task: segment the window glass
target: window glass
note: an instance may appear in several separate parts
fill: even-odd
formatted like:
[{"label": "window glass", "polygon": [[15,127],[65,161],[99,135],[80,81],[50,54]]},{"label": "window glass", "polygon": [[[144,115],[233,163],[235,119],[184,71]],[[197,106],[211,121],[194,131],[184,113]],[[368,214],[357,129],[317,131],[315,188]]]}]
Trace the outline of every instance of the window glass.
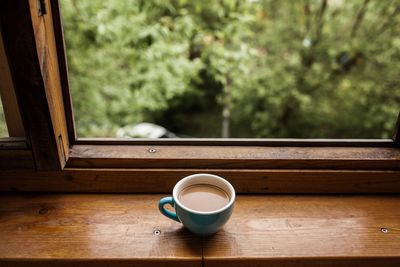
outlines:
[{"label": "window glass", "polygon": [[61,0],[71,91],[78,137],[211,138],[219,137],[240,138],[388,138],[392,136],[400,104],[400,17],[398,13],[398,1],[332,0],[311,1],[273,0],[135,0],[113,1],[95,0],[87,1]]},{"label": "window glass", "polygon": [[4,112],[1,97],[0,99],[0,138],[7,137],[9,137],[8,131],[4,114]]}]

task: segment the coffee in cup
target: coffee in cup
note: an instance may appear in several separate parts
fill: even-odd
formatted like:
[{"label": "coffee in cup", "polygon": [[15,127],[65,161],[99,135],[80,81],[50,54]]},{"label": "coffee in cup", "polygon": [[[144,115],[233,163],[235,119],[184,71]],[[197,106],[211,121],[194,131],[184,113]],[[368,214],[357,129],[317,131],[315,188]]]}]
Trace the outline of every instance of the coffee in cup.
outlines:
[{"label": "coffee in cup", "polygon": [[207,212],[215,211],[222,208],[228,204],[230,199],[227,193],[222,189],[216,186],[208,184],[195,184],[185,188],[179,193],[178,198],[184,206],[196,211]]},{"label": "coffee in cup", "polygon": [[[192,232],[201,235],[208,235],[217,232],[228,220],[232,214],[235,197],[235,191],[232,185],[227,181],[221,177],[210,174],[194,174],[181,179],[175,186],[173,190],[173,196],[160,199],[158,207],[161,213],[167,217],[181,223]],[[175,208],[175,213],[168,210],[163,207],[168,204]]]}]

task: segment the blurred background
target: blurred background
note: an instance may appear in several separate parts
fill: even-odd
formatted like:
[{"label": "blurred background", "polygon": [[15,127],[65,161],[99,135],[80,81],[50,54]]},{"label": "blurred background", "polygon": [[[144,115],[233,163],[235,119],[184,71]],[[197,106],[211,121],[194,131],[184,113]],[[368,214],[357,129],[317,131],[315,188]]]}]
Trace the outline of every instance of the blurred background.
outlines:
[{"label": "blurred background", "polygon": [[69,72],[69,78],[78,137],[145,137],[149,138],[176,137],[278,138],[282,137],[305,138],[391,138],[400,108],[400,0],[352,0],[275,1],[271,0],[129,0],[113,1],[93,0],[89,1],[61,0],[63,21]]},{"label": "blurred background", "polygon": [[7,127],[5,118],[4,111],[1,98],[0,99],[0,138],[4,137],[8,137],[9,136]]}]

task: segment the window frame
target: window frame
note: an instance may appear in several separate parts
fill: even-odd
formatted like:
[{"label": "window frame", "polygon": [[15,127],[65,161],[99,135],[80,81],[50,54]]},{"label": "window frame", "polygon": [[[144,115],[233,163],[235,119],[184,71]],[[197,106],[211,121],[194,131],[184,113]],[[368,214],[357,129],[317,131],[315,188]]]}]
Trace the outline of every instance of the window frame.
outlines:
[{"label": "window frame", "polygon": [[26,170],[27,169],[34,169],[34,162],[31,151],[29,148],[29,144],[25,137],[25,132],[16,97],[14,83],[12,79],[9,63],[5,48],[2,31],[3,32],[2,26],[0,23],[0,95],[3,106],[5,118],[9,136],[0,138],[0,169],[12,169],[17,168]]},{"label": "window frame", "polygon": [[[22,117],[35,164],[35,172],[21,170],[13,172],[0,170],[0,175],[9,178],[0,180],[0,190],[91,192],[169,192],[177,180],[186,175],[197,172],[208,172],[222,175],[233,182],[238,192],[251,193],[391,193],[400,192],[400,148],[399,126],[400,114],[393,139],[182,139],[159,140],[138,139],[128,140],[77,138],[75,129],[73,111],[68,82],[68,73],[59,1],[45,0],[46,14],[38,16],[38,5],[41,1],[31,0],[16,4],[11,0],[1,2],[1,19],[4,26],[4,37]],[[22,38],[13,32],[23,32],[24,43],[18,42]],[[22,49],[26,51],[25,57],[18,52]],[[18,23],[20,17],[30,18]],[[25,78],[28,72],[34,79]],[[36,94],[32,95],[31,90],[35,90]]]},{"label": "window frame", "polygon": [[14,86],[11,75],[8,61],[5,50],[4,43],[1,32],[2,32],[1,25],[0,26],[0,95],[3,105],[4,113],[9,136],[10,137],[25,137],[23,125],[16,98]]},{"label": "window frame", "polygon": [[[60,96],[57,71],[58,72],[57,57],[53,56],[55,51],[51,43],[56,41],[52,35],[52,21],[51,12],[39,17],[38,10],[38,4],[42,2],[32,0],[15,3],[9,0],[0,2],[0,20],[4,44],[10,68],[10,72],[14,86],[16,98],[25,130],[27,149],[31,155],[34,170],[61,170],[65,165],[68,153],[68,137],[65,133],[65,129],[63,100]],[[2,169],[12,169],[19,166],[20,158],[12,155],[11,151],[2,151],[3,154],[9,154],[8,160],[17,163]],[[51,6],[47,0],[47,7]]]}]

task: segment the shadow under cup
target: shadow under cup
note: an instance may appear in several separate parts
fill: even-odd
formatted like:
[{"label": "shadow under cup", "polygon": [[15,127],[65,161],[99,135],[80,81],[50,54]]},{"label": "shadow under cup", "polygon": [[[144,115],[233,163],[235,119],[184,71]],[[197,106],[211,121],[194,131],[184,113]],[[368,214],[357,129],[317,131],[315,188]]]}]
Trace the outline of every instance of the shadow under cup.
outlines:
[{"label": "shadow under cup", "polygon": [[[232,185],[227,181],[221,177],[210,174],[194,174],[181,179],[175,186],[173,190],[173,197],[165,197],[160,200],[159,205],[160,212],[167,217],[182,223],[185,227],[194,233],[200,235],[209,235],[218,231],[228,220],[232,214],[235,198],[235,191]],[[180,192],[184,189],[190,186],[196,185],[198,184],[207,184],[219,187],[227,193],[229,197],[229,203],[222,208],[212,211],[197,211],[189,208],[182,204],[178,198]],[[176,214],[163,208],[167,204],[172,205],[175,209]]]}]

